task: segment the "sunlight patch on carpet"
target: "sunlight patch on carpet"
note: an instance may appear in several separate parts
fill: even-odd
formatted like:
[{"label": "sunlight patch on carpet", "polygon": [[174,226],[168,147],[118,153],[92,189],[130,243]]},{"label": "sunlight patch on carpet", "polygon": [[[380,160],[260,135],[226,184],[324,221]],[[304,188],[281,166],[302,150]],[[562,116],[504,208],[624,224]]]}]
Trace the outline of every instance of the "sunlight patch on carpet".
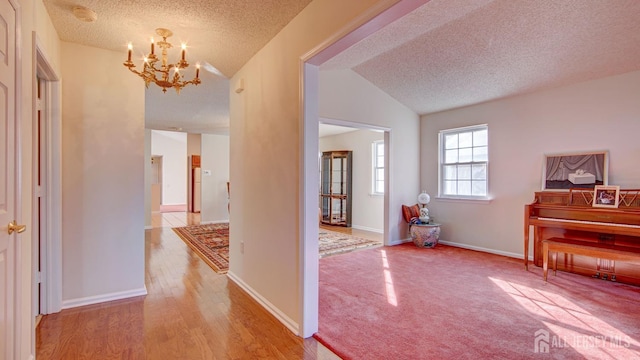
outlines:
[{"label": "sunlight patch on carpet", "polygon": [[[549,353],[552,348],[571,348],[586,358],[592,357],[597,352],[599,358],[609,358],[611,350],[615,349],[617,356],[623,355],[619,358],[633,358],[636,354],[628,348],[632,346],[636,347],[640,344],[628,335],[612,326],[605,321],[593,315],[575,303],[560,295],[531,288],[527,286],[489,277],[492,282],[515,300],[518,304],[531,313],[542,319],[541,328],[531,335],[534,352],[543,353]],[[538,314],[543,310],[542,315]]]},{"label": "sunlight patch on carpet", "polygon": [[388,263],[385,249],[380,251],[384,270],[385,285],[388,303],[393,306],[398,306],[398,303],[396,294]]}]

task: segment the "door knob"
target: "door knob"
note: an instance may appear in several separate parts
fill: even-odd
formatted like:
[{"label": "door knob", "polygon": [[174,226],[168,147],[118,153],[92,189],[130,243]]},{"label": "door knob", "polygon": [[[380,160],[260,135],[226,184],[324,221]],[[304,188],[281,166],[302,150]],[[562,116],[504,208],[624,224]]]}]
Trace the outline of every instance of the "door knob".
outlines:
[{"label": "door knob", "polygon": [[13,232],[20,233],[24,232],[26,229],[26,225],[18,225],[15,220],[8,224],[8,234],[12,234]]}]

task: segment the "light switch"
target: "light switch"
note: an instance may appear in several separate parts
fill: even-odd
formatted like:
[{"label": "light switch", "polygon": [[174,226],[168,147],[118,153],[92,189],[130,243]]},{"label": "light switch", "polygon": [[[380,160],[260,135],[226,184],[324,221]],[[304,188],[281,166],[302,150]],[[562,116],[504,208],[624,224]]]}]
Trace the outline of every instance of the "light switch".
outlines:
[{"label": "light switch", "polygon": [[203,175],[206,176],[211,176],[212,172],[211,174],[211,170],[203,170]]}]

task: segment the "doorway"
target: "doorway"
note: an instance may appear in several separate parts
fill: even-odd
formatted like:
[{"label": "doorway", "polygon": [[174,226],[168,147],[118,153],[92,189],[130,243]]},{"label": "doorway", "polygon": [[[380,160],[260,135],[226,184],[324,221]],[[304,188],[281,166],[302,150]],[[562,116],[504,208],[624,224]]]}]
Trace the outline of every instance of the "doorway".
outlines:
[{"label": "doorway", "polygon": [[[381,241],[384,233],[384,207],[385,159],[384,146],[385,130],[367,125],[342,122],[340,126],[330,119],[322,118],[319,125],[319,154],[331,151],[349,151],[352,160],[348,177],[350,184],[348,211],[350,210],[348,225],[348,229],[327,228],[334,231],[342,231],[347,230],[351,234],[358,234],[363,237],[377,241]],[[331,221],[327,221],[325,212],[322,212],[321,223],[325,226],[336,225]],[[326,207],[327,201],[321,202],[321,208]],[[320,184],[328,185],[325,180]]]},{"label": "doorway", "polygon": [[[319,264],[316,252],[318,248],[318,223],[317,219],[318,205],[317,187],[318,181],[318,134],[320,95],[320,66],[346,49],[384,27],[414,10],[425,2],[419,1],[402,0],[375,14],[369,14],[368,20],[359,19],[354,21],[326,41],[319,47],[301,57],[300,62],[302,78],[301,83],[301,108],[303,112],[302,129],[301,134],[302,174],[300,182],[302,214],[300,224],[300,232],[301,244],[300,249],[302,294],[300,308],[302,323],[300,334],[304,338],[313,335],[318,329]],[[384,218],[384,244],[389,245],[396,240],[392,239],[391,232],[398,233],[397,224],[391,224],[391,215],[393,210],[391,206],[400,202],[399,195],[392,193],[404,191],[397,185],[393,184],[394,180],[393,176],[387,176],[385,183]],[[385,129],[385,167],[388,174],[393,174],[394,157],[399,157],[400,152],[395,153],[396,146],[401,144],[394,139],[391,129],[396,119],[386,119],[390,129]],[[359,118],[367,120],[377,112],[369,109],[368,115]],[[350,101],[347,106],[352,110],[354,105]],[[364,105],[370,107],[371,103]]]},{"label": "doorway", "polygon": [[36,56],[34,73],[36,74],[33,85],[33,134],[32,201],[32,242],[33,250],[32,264],[33,268],[32,289],[32,315],[37,319],[42,315],[59,312],[62,307],[62,251],[61,216],[62,210],[61,191],[61,118],[60,109],[61,89],[59,79],[42,48],[37,35],[33,33],[34,52]]},{"label": "doorway", "polygon": [[151,160],[151,211],[156,213],[160,211],[160,207],[162,203],[162,185],[163,163],[163,156],[159,155],[152,155]]}]

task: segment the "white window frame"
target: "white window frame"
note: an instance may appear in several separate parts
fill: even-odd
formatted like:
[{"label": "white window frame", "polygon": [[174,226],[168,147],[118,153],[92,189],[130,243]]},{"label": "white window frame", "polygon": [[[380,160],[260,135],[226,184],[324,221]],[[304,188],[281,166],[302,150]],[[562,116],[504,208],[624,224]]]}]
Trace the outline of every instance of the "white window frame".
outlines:
[{"label": "white window frame", "polygon": [[[442,130],[439,132],[438,145],[439,152],[438,169],[438,197],[445,199],[478,200],[490,200],[489,191],[489,159],[490,155],[489,142],[489,130],[487,124],[481,124],[472,126]],[[444,194],[444,178],[445,174],[444,167],[452,164],[468,164],[472,165],[477,164],[483,164],[486,166],[485,195],[466,195]],[[445,147],[446,145],[444,141],[446,135],[457,134],[479,131],[480,130],[487,130],[487,161],[479,161],[461,162],[445,164]]]},{"label": "white window frame", "polygon": [[[372,143],[372,182],[371,195],[384,195],[384,183],[385,179],[379,180],[378,177],[378,171],[376,170],[382,169],[382,173],[384,174],[384,140],[377,140]],[[377,160],[379,156],[379,148],[382,147],[383,151],[383,156],[382,167],[377,166]],[[376,185],[380,181],[382,181],[382,191],[378,191]]]}]

